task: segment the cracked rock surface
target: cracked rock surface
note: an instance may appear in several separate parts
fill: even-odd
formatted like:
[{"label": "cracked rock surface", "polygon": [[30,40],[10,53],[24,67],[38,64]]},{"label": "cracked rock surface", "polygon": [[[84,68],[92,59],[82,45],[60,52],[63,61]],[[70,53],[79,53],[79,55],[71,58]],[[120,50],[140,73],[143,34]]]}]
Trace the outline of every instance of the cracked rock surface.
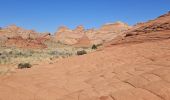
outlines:
[{"label": "cracked rock surface", "polygon": [[7,76],[0,76],[0,100],[170,100],[170,42],[169,38],[164,40],[152,41],[153,42],[136,43],[117,45],[112,46],[96,52],[82,56],[71,57],[66,59],[62,59],[55,63],[50,65],[38,66],[38,65],[31,69],[18,70],[17,73],[13,73]]}]

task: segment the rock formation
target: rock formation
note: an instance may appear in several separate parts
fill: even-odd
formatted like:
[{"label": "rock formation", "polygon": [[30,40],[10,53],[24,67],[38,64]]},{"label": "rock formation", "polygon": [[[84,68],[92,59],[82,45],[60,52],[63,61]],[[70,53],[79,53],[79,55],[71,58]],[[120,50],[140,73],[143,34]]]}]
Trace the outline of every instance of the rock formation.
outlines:
[{"label": "rock formation", "polygon": [[84,35],[79,39],[78,40],[76,44],[74,44],[74,46],[81,47],[88,47],[91,43],[90,39],[86,36],[88,35]]},{"label": "rock formation", "polygon": [[119,21],[114,23],[109,23],[102,26],[99,30],[99,31],[104,32],[113,32],[118,33],[123,32],[131,28],[131,27],[126,24],[122,22]]},{"label": "rock formation", "polygon": [[34,39],[34,38],[38,37],[39,34],[33,30],[27,30],[22,28],[15,25],[9,25],[11,26],[7,26],[7,27],[3,29],[7,37],[20,36],[25,39],[30,38]]},{"label": "rock formation", "polygon": [[101,28],[97,29],[93,29],[85,30],[83,26],[81,25],[76,28],[77,29],[71,30],[65,27],[60,27],[56,33],[55,32],[56,36],[56,40],[61,42],[65,44],[72,45],[81,45],[79,41],[82,39],[84,38],[82,37],[87,37],[86,39],[90,41],[89,44],[89,46],[93,44],[99,44],[110,41],[110,40],[114,39],[115,36],[117,36],[117,34],[121,34],[121,33],[130,29],[131,27],[124,23],[120,22],[115,22],[117,23],[112,23],[103,25]]},{"label": "rock formation", "polygon": [[62,42],[60,43],[71,45],[76,44],[78,39],[79,39],[83,36],[83,32],[84,28],[82,26],[78,26],[75,30],[71,30],[66,27],[60,27],[57,32],[55,38],[56,36],[56,40]]},{"label": "rock formation", "polygon": [[75,30],[72,31],[76,33],[81,33],[85,31],[84,26],[80,25],[78,26],[77,26]]},{"label": "rock formation", "polygon": [[44,43],[43,43],[44,41],[49,39],[50,38],[50,34],[48,33],[39,33],[33,30],[27,30],[19,27],[15,25],[11,25],[9,26],[5,27],[7,28],[2,28],[0,32],[0,42],[1,46],[12,47],[27,48],[44,48],[46,47]]},{"label": "rock formation", "polygon": [[[108,41],[110,47],[105,47],[96,52],[95,52],[80,56],[75,56],[64,59],[60,59],[56,61],[52,64],[44,64],[44,62],[34,65],[35,67],[31,69],[25,70],[18,70],[10,74],[1,76],[0,79],[0,100],[170,100],[170,32],[170,13],[168,13],[148,22],[138,24],[133,27],[130,30],[129,27],[116,30],[117,28],[113,30],[112,24],[106,25],[102,28],[98,30],[94,29],[83,31],[82,26],[74,30],[70,30],[67,28],[61,28],[59,31],[60,34],[57,34],[56,38],[60,39],[59,36],[63,39],[65,38],[68,40],[75,39],[75,44],[78,45],[82,44],[87,45],[95,40],[102,40],[105,42],[106,39],[112,39],[108,36],[116,36],[113,41]],[[26,43],[31,46],[34,45],[40,46],[41,42],[32,40],[28,39],[24,39],[20,36],[15,38],[7,38],[10,39],[9,43],[18,43],[22,45]],[[44,35],[39,38],[48,37],[48,34]],[[120,36],[114,35],[115,31],[121,33],[115,33]],[[125,29],[127,31],[121,31]],[[75,33],[79,31],[81,33]],[[30,45],[30,41],[32,41]]]},{"label": "rock formation", "polygon": [[46,45],[44,44],[43,43],[41,40],[37,39],[33,40],[27,39],[25,39],[20,36],[15,36],[17,37],[8,38],[6,42],[5,41],[5,46],[12,47],[22,48],[37,49],[46,48]]},{"label": "rock formation", "polygon": [[118,36],[114,41],[113,39],[112,44],[122,43],[133,42],[142,42],[150,40],[155,40],[166,39],[170,38],[170,12],[157,18],[153,20],[151,20],[145,23],[141,23],[136,25],[132,28],[129,30],[125,32],[120,36]]}]

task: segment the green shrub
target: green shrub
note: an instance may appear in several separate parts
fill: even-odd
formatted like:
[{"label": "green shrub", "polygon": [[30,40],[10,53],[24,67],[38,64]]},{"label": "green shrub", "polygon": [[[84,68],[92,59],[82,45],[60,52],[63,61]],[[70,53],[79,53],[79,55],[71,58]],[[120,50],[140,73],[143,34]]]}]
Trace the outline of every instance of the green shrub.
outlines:
[{"label": "green shrub", "polygon": [[18,65],[18,69],[29,68],[31,68],[33,66],[29,63],[21,63],[19,64]]},{"label": "green shrub", "polygon": [[94,44],[92,47],[92,49],[97,49],[97,46]]},{"label": "green shrub", "polygon": [[77,55],[83,55],[88,53],[84,50],[80,50],[82,51],[77,51]]}]

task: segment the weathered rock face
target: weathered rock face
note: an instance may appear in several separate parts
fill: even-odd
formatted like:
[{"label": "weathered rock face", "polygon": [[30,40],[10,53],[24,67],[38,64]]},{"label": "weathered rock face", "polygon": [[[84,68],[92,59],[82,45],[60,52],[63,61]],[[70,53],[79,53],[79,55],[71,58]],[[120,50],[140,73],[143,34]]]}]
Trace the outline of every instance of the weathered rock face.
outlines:
[{"label": "weathered rock face", "polygon": [[23,39],[22,37],[18,36],[16,37],[8,38],[6,42],[5,41],[5,46],[11,47],[24,48],[29,48],[36,49],[34,48],[38,49],[42,48],[46,48],[46,45],[44,44],[43,43],[41,40],[37,39],[33,40],[27,39]]},{"label": "weathered rock face", "polygon": [[77,26],[75,30],[72,30],[76,33],[84,32],[85,31],[84,26],[80,25],[78,26]]},{"label": "weathered rock face", "polygon": [[91,42],[89,38],[88,39],[87,35],[82,35],[84,36],[79,39],[78,40],[76,44],[74,44],[75,46],[82,47],[88,47],[89,45],[90,43],[91,45]]},{"label": "weathered rock face", "polygon": [[163,15],[159,17],[154,20],[151,20],[147,22],[138,24],[133,27],[133,28],[126,32],[121,36],[117,37],[113,42],[112,44],[122,43],[133,42],[144,42],[150,40],[155,40],[166,39],[170,38],[170,12],[167,12],[169,13]]},{"label": "weathered rock face", "polygon": [[86,31],[86,35],[90,38],[91,42],[91,43],[96,44],[100,44],[111,41],[112,40],[118,35],[121,34],[126,31],[130,29],[131,29],[131,27],[124,23],[120,22],[115,22],[117,23],[112,23],[103,25],[102,27],[97,30],[94,30],[94,29]]},{"label": "weathered rock face", "polygon": [[7,46],[5,47],[9,47],[13,46],[11,47],[27,48],[46,48],[46,46],[43,42],[49,39],[50,39],[50,34],[48,33],[43,33],[41,34],[33,30],[27,30],[19,27],[15,25],[11,25],[5,28],[2,28],[0,32],[0,45]]},{"label": "weathered rock face", "polygon": [[80,39],[83,35],[84,28],[82,26],[78,26],[75,30],[71,30],[66,27],[60,27],[58,30],[56,34],[56,40],[57,40],[65,44],[72,45],[77,43],[78,39]]},{"label": "weathered rock face", "polygon": [[[97,29],[93,29],[85,30],[83,26],[81,25],[76,28],[77,29],[71,30],[65,27],[60,27],[56,33],[56,40],[57,40],[65,44],[72,45],[81,45],[82,42],[80,42],[82,38],[84,42],[85,41],[89,41],[91,42],[87,42],[89,43],[89,46],[93,44],[100,44],[104,42],[107,42],[115,38],[116,35],[117,37],[117,34],[121,34],[121,33],[130,29],[131,27],[124,23],[120,22],[116,22],[116,23],[107,24],[102,26],[101,28]],[[86,37],[86,40],[85,39],[84,37]],[[87,45],[87,43],[85,44]]]},{"label": "weathered rock face", "polygon": [[122,22],[119,21],[115,23],[106,24],[102,26],[99,30],[99,31],[104,32],[112,32],[119,33],[123,31],[127,31],[125,30],[132,28],[126,24]]},{"label": "weathered rock face", "polygon": [[38,37],[39,34],[33,30],[27,30],[19,27],[15,25],[11,25],[3,29],[7,37],[20,36],[25,39],[30,38],[34,39]]},{"label": "weathered rock face", "polygon": [[134,34],[139,33],[137,34],[142,33],[140,34],[145,33],[158,32],[159,31],[170,30],[170,13],[166,13],[168,14],[165,14],[159,17],[154,20],[151,20],[145,23],[138,24],[128,32],[127,31],[127,35],[129,33]]},{"label": "weathered rock face", "polygon": [[60,28],[59,26],[58,33],[66,32],[70,32],[72,30],[70,30],[65,26],[61,26]]}]

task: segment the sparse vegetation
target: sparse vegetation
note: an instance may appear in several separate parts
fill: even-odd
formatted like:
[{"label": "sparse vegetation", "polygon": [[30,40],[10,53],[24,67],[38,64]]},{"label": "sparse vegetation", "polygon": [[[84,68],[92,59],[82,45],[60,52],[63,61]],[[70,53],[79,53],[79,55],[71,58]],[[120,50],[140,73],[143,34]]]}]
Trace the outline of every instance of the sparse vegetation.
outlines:
[{"label": "sparse vegetation", "polygon": [[97,49],[97,45],[93,44],[95,45],[92,45],[92,49]]},{"label": "sparse vegetation", "polygon": [[8,53],[6,52],[1,52],[0,55],[0,64],[8,64],[9,60],[10,62],[10,57]]},{"label": "sparse vegetation", "polygon": [[80,50],[82,51],[77,51],[77,55],[83,55],[88,53],[84,50]]},{"label": "sparse vegetation", "polygon": [[18,69],[29,68],[31,68],[33,66],[29,63],[21,63],[19,64],[18,65]]},{"label": "sparse vegetation", "polygon": [[[90,46],[85,48],[81,47],[74,47],[66,45],[60,44],[56,42],[52,41],[54,42],[46,42],[46,43],[48,46],[48,48],[42,49],[25,49],[14,47],[6,47],[0,46],[0,65],[4,66],[9,65],[9,67],[5,67],[6,68],[5,71],[3,66],[3,69],[1,66],[0,71],[0,73],[9,72],[8,70],[12,70],[11,69],[15,70],[16,68],[20,69],[27,68],[31,68],[31,65],[36,65],[42,62],[46,64],[51,63],[51,64],[57,61],[57,59],[61,59],[76,55],[82,55],[93,51]],[[28,62],[30,63],[27,63]]]},{"label": "sparse vegetation", "polygon": [[[82,52],[81,52],[77,54],[77,51],[80,51],[85,50],[85,55],[88,52],[92,52],[92,49],[90,48],[79,48],[68,46],[64,46],[60,44],[56,44],[52,43],[55,45],[56,45],[55,48],[50,47],[42,50],[43,49],[24,49],[12,47],[0,47],[0,64],[9,64],[16,65],[16,66],[21,62],[30,62],[32,64],[36,64],[42,61],[47,61],[45,62],[51,61],[52,58],[55,62],[55,59],[65,58],[75,55],[81,55]],[[51,45],[50,42],[49,45]]]}]

